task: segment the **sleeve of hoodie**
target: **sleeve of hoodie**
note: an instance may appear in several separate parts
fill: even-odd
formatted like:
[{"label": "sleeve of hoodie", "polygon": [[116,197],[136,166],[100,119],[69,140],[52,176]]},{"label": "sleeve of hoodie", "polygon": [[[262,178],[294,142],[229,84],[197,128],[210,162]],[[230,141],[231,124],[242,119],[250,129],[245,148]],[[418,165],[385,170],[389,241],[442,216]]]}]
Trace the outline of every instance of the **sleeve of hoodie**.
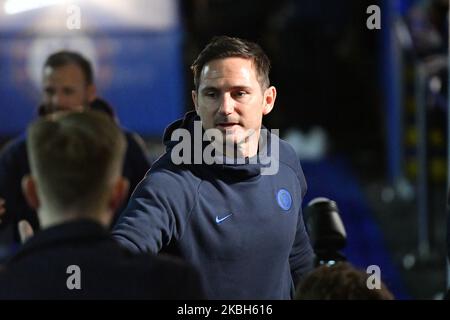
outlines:
[{"label": "sleeve of hoodie", "polygon": [[[296,286],[304,276],[313,269],[314,260],[314,256],[309,237],[307,233],[303,217],[302,207],[300,206],[297,223],[297,229],[293,247],[291,251],[289,259],[290,263],[292,278]],[[296,173],[300,183],[302,202],[306,193],[307,187],[306,181],[299,161],[296,169]]]},{"label": "sleeve of hoodie", "polygon": [[184,179],[180,173],[175,170],[171,170],[158,168],[152,168],[144,179],[139,183],[130,200],[125,210],[121,215],[112,232],[113,237],[123,246],[134,252],[148,252],[157,253],[164,247],[168,245],[173,237],[180,238],[188,220],[192,210],[196,196],[196,187],[192,185],[193,183]]}]

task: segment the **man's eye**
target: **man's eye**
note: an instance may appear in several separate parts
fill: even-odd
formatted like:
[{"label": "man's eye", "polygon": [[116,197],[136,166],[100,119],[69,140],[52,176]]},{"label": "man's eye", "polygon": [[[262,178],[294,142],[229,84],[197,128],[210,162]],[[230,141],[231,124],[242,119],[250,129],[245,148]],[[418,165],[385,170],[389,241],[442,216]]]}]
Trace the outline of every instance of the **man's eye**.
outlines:
[{"label": "man's eye", "polygon": [[237,91],[235,94],[236,97],[245,97],[247,94],[247,92],[245,91]]},{"label": "man's eye", "polygon": [[205,95],[207,97],[213,98],[216,97],[216,92],[210,91],[208,92],[206,92]]}]

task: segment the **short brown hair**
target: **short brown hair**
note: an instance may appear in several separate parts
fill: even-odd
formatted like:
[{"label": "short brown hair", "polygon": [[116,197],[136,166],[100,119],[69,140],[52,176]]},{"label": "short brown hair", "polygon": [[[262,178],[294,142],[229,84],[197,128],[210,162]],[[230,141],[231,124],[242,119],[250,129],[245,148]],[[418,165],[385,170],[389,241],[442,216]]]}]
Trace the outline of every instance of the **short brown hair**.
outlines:
[{"label": "short brown hair", "polygon": [[71,51],[64,50],[62,51],[56,52],[50,55],[46,60],[44,64],[44,68],[49,67],[56,69],[62,67],[72,64],[78,66],[81,70],[84,76],[87,85],[93,84],[94,80],[93,71],[91,63],[83,56],[79,53]]},{"label": "short brown hair", "polygon": [[367,281],[369,274],[355,268],[350,264],[346,262],[339,262],[334,265],[322,265],[313,271],[300,283],[296,293],[296,300],[393,300],[394,296],[387,288],[383,282],[380,289],[369,289],[367,286]]},{"label": "short brown hair", "polygon": [[121,172],[126,145],[126,141],[122,132],[109,116],[99,111],[86,110],[82,112],[59,112],[39,119],[28,128],[27,135],[27,148],[30,161],[31,172],[37,179],[42,196],[56,209],[61,210],[67,209],[82,210],[88,210],[96,207],[107,191],[110,179]]},{"label": "short brown hair", "polygon": [[194,81],[195,89],[198,90],[200,82],[200,76],[204,65],[213,60],[219,59],[223,59],[231,57],[240,57],[246,59],[251,59],[256,68],[258,79],[262,88],[268,88],[270,84],[269,76],[270,66],[270,60],[260,46],[253,42],[238,38],[225,36],[217,36],[212,39],[200,53],[194,62],[191,66],[194,76]]}]

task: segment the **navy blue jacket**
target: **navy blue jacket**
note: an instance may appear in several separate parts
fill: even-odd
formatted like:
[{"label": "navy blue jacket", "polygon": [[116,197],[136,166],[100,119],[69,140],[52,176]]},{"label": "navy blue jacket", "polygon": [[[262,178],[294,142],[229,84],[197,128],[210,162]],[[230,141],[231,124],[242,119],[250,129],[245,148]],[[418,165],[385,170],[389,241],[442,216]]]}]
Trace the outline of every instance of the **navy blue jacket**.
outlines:
[{"label": "navy blue jacket", "polygon": [[[15,233],[16,231],[17,222],[23,219],[29,221],[35,230],[39,230],[39,223],[35,211],[30,208],[26,202],[21,189],[21,183],[22,177],[30,173],[29,165],[26,146],[26,136],[23,134],[7,144],[2,150],[0,154],[0,197],[5,199],[5,206],[6,212],[3,216],[0,226],[0,230],[12,224]],[[138,141],[136,135],[130,132],[124,131],[127,142],[127,149],[123,169],[123,175],[129,180],[130,186],[129,197],[136,186],[143,179],[151,164],[144,149]],[[117,216],[126,207],[126,201],[122,208],[117,212]],[[15,241],[18,242],[18,236],[16,232]]]},{"label": "navy blue jacket", "polygon": [[306,183],[299,161],[291,147],[273,134],[270,138],[279,142],[279,172],[275,175],[260,175],[262,163],[230,164],[187,164],[175,165],[171,160],[171,151],[176,143],[170,141],[171,132],[178,127],[188,129],[192,134],[194,120],[199,120],[194,113],[188,113],[184,119],[176,122],[166,129],[165,140],[168,149],[154,164],[144,180],[138,185],[126,209],[113,229],[113,236],[122,244],[133,251],[150,252],[168,251],[177,254],[197,267],[203,276],[207,297],[211,299],[291,299],[294,292],[294,284],[313,267],[313,252],[306,232],[301,209],[303,197],[306,191]]},{"label": "navy blue jacket", "polygon": [[[204,297],[202,289],[200,277],[196,271],[178,259],[167,257],[158,257],[148,254],[135,255],[120,247],[101,226],[91,220],[79,220],[54,226],[36,233],[5,266],[0,267],[0,300],[11,299],[200,299]],[[69,266],[77,266],[79,270],[79,289],[69,289],[66,283],[73,284],[77,282],[67,278],[77,276],[74,270],[68,270]]]}]

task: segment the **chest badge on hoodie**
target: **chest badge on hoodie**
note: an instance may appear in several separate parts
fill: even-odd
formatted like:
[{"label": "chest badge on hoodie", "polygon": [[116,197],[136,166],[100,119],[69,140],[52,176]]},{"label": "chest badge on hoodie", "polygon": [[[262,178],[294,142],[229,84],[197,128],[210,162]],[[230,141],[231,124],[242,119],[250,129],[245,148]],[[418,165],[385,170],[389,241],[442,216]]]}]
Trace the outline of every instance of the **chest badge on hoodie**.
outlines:
[{"label": "chest badge on hoodie", "polygon": [[288,211],[291,208],[292,204],[292,199],[291,195],[288,190],[284,189],[281,189],[277,192],[277,196],[276,196],[278,204],[284,211]]}]

